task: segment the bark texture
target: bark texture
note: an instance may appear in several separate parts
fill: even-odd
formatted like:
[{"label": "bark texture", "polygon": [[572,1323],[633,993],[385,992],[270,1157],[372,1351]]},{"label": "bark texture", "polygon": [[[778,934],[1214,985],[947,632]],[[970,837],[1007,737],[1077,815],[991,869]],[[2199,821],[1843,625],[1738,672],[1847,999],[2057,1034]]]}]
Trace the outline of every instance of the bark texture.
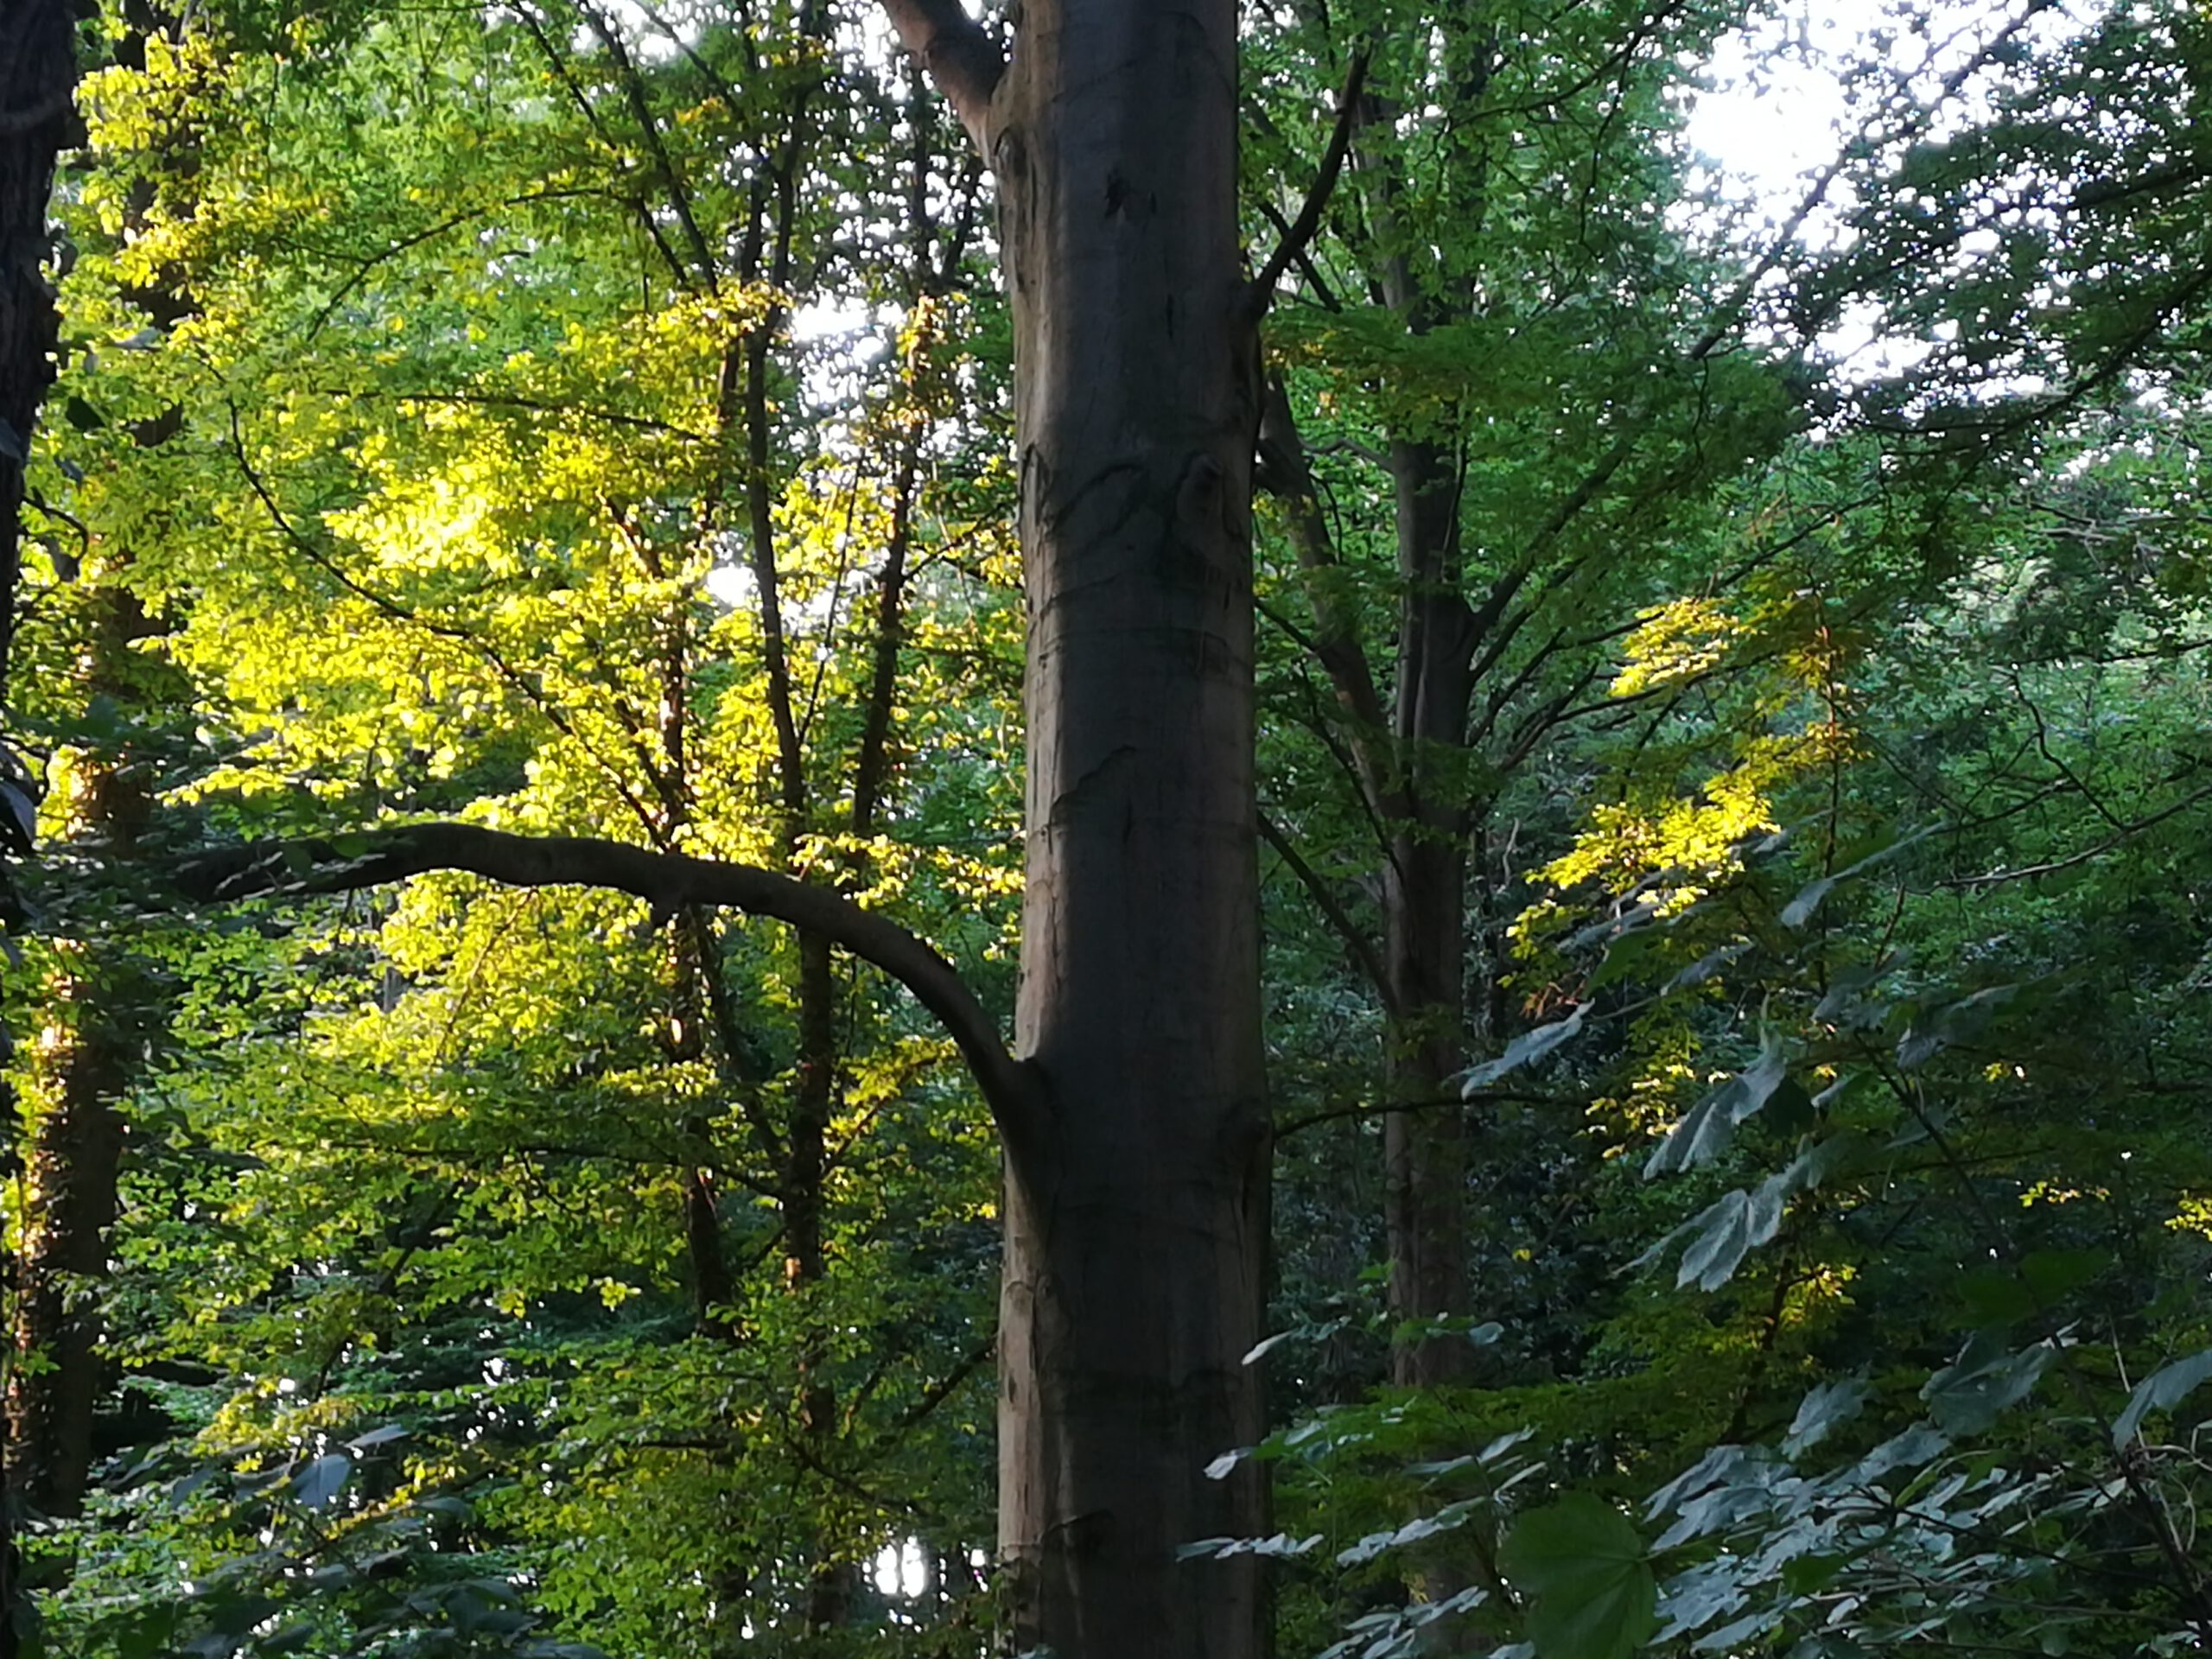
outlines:
[{"label": "bark texture", "polygon": [[41,404],[54,377],[58,321],[44,266],[52,246],[45,226],[56,157],[73,130],[73,19],[67,0],[0,0],[0,686],[6,683],[18,578],[25,463]]},{"label": "bark texture", "polygon": [[[79,1514],[93,1458],[95,1411],[108,1392],[109,1369],[100,1352],[102,1294],[108,1277],[108,1236],[118,1217],[119,1176],[128,1135],[122,1105],[167,1023],[162,997],[155,990],[129,927],[90,927],[60,946],[66,972],[54,986],[38,1063],[46,1108],[35,1117],[28,1154],[14,1339],[18,1351],[41,1361],[14,1372],[7,1403],[10,1479],[31,1509],[52,1516]],[[136,738],[127,735],[114,750],[79,755],[69,807],[69,836],[80,855],[97,860],[117,885],[127,884],[156,807],[151,760]],[[137,712],[149,700],[134,645],[155,630],[143,607],[107,568],[91,597],[85,696]]]},{"label": "bark texture", "polygon": [[1009,1138],[1001,1332],[1001,1553],[1014,1580],[1014,1650],[1046,1647],[1060,1659],[1249,1656],[1264,1650],[1264,1599],[1249,1557],[1230,1564],[1178,1562],[1179,1544],[1260,1528],[1264,1497],[1255,1473],[1210,1481],[1204,1465],[1260,1433],[1257,1376],[1241,1361],[1259,1334],[1269,1152],[1260,1040],[1253,728],[1250,497],[1258,404],[1256,349],[1236,240],[1236,10],[1224,0],[1032,0],[991,112],[989,136],[1015,329],[1022,544],[1028,606],[1027,877],[1017,1048],[1039,1074],[1046,1103],[1035,1132]]},{"label": "bark texture", "polygon": [[1022,10],[1010,65],[954,0],[884,0],[893,22],[982,150],[998,181],[1005,274],[1014,319],[1022,543],[1028,607],[1027,881],[1017,1046],[1038,1091],[1036,1110],[1007,1115],[1006,1248],[1001,1311],[1000,1553],[1013,1579],[1013,1646],[1070,1659],[1242,1659],[1266,1649],[1266,1605],[1255,1563],[1179,1563],[1179,1544],[1261,1529],[1265,1489],[1249,1467],[1211,1482],[1205,1464],[1260,1432],[1258,1377],[1241,1360],[1260,1332],[1270,1151],[1260,1042],[1249,504],[1260,408],[1253,296],[1242,281],[1236,206],[1236,13],[1230,0],[1032,0]]}]

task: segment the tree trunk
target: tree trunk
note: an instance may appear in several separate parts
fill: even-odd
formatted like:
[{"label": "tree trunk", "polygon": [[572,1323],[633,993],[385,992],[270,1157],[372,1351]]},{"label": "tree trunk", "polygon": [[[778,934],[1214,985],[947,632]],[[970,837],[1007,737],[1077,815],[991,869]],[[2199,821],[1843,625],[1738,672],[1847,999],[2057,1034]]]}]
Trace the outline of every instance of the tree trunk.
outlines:
[{"label": "tree trunk", "polygon": [[15,1338],[20,1354],[37,1357],[38,1363],[16,1369],[9,1402],[9,1484],[28,1507],[49,1516],[73,1516],[80,1512],[91,1463],[94,1411],[101,1395],[98,1294],[106,1277],[107,1233],[115,1218],[124,1129],[116,1103],[127,1078],[122,1034],[105,1025],[102,1006],[111,988],[78,978],[62,992],[77,1007],[78,1027],[67,1034],[52,1100],[41,1118],[29,1159],[22,1255]]},{"label": "tree trunk", "polygon": [[[121,1104],[164,1020],[129,930],[108,925],[62,944],[67,978],[52,988],[52,1031],[41,1039],[40,1065],[47,1104],[35,1120],[28,1161],[15,1340],[19,1351],[41,1359],[12,1376],[8,1407],[10,1480],[32,1508],[58,1517],[79,1513],[92,1461],[94,1410],[104,1392],[99,1293],[108,1275],[108,1234],[117,1217],[119,1171],[126,1141]],[[155,805],[149,762],[137,741],[126,738],[117,752],[80,757],[70,810],[72,836],[126,880]],[[154,630],[137,597],[117,584],[93,592],[85,695],[135,711],[149,700],[134,645]],[[97,574],[112,584],[118,573],[111,569]]]},{"label": "tree trunk", "polygon": [[[1385,892],[1385,970],[1390,981],[1389,1084],[1393,1100],[1409,1108],[1386,1119],[1385,1216],[1392,1316],[1400,1322],[1459,1318],[1469,1312],[1464,1209],[1466,1164],[1463,1113],[1436,1103],[1456,1092],[1464,1042],[1465,779],[1454,775],[1463,754],[1475,622],[1459,591],[1459,477],[1452,452],[1438,445],[1400,441],[1392,446],[1402,595],[1393,738],[1400,787]],[[1392,1343],[1393,1381],[1403,1385],[1431,1385],[1464,1376],[1469,1349],[1459,1337],[1417,1337]]]},{"label": "tree trunk", "polygon": [[59,321],[44,270],[52,248],[46,221],[56,157],[74,126],[73,9],[63,0],[0,0],[0,686],[5,685],[12,641],[27,458],[40,407],[54,377]]},{"label": "tree trunk", "polygon": [[[46,224],[56,159],[75,126],[73,16],[65,0],[0,0],[0,696],[6,695],[16,622],[27,461],[38,413],[54,372],[59,319],[43,270],[51,246]],[[22,1643],[17,1524],[24,1502],[14,1472],[0,1457],[0,1659],[13,1659]],[[12,1085],[0,1078],[0,1179],[19,1178],[18,1113]],[[12,921],[19,912],[11,874],[0,868],[0,917]],[[0,1241],[0,1295],[14,1290],[19,1265]],[[6,1058],[7,1044],[0,1036],[0,1058]]]},{"label": "tree trunk", "polygon": [[1259,1529],[1264,1489],[1249,1467],[1214,1482],[1205,1464],[1261,1433],[1258,1376],[1242,1359],[1260,1334],[1269,1155],[1260,1035],[1249,506],[1260,386],[1236,235],[1236,13],[1227,0],[1032,0],[989,124],[1015,333],[1021,531],[1028,607],[1027,878],[1017,1046],[1039,1075],[1044,1108],[1008,1137],[1001,1326],[1001,1552],[1013,1579],[1014,1647],[1069,1659],[1244,1659],[1265,1649],[1265,1601],[1253,1561],[1179,1563],[1178,1545]]}]

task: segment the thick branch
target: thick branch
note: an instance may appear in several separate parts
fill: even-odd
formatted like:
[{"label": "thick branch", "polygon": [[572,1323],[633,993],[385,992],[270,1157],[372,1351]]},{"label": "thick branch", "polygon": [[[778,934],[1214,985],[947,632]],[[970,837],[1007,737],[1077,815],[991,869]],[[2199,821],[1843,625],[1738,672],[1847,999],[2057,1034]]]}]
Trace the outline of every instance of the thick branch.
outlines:
[{"label": "thick branch", "polygon": [[835,892],[754,867],[709,861],[588,838],[523,836],[457,823],[432,823],[366,832],[334,842],[317,840],[257,842],[191,860],[179,872],[177,886],[188,897],[219,902],[270,893],[329,893],[365,889],[434,870],[464,871],[514,887],[585,886],[623,891],[650,901],[656,915],[674,915],[691,906],[728,907],[781,920],[832,941],[898,980],[941,1022],[957,1045],[1003,1133],[1015,1134],[1032,1111],[1034,1095],[1028,1071],[1007,1052],[992,1020],[951,964],[913,934]]},{"label": "thick branch", "polygon": [[988,123],[992,97],[1007,66],[999,47],[982,26],[968,16],[957,0],[884,0],[884,8],[904,47],[925,69],[987,162],[989,157]]}]

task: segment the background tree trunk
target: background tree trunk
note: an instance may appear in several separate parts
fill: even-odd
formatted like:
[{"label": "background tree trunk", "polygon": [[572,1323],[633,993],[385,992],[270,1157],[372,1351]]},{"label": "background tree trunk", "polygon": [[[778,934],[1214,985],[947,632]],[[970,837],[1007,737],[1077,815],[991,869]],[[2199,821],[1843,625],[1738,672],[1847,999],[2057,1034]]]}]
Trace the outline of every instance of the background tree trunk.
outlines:
[{"label": "background tree trunk", "polygon": [[[1393,742],[1399,786],[1384,891],[1385,965],[1391,992],[1389,1027],[1390,1097],[1414,1109],[1393,1112],[1385,1122],[1385,1214],[1391,1313],[1399,1322],[1463,1317],[1469,1301],[1465,1218],[1466,1161],[1464,1113],[1434,1103],[1456,1093],[1464,1046],[1465,783],[1452,763],[1463,753],[1475,621],[1460,593],[1459,475],[1452,452],[1433,443],[1399,442],[1392,448],[1402,594]],[[1468,1344],[1456,1336],[1393,1341],[1393,1381],[1411,1386],[1451,1382],[1465,1374]]]},{"label": "background tree trunk", "polygon": [[[75,128],[73,19],[64,0],[0,0],[0,696],[6,692],[16,610],[27,461],[37,414],[54,375],[59,321],[44,270],[51,245],[46,225],[56,157]],[[12,1659],[19,1649],[16,1524],[22,1504],[16,1484],[0,1459],[0,1659]],[[12,1089],[0,1084],[0,1178],[14,1174],[20,1167],[15,1145],[17,1113]],[[0,874],[0,916],[12,920],[17,912],[10,878]],[[0,1246],[0,1290],[14,1290],[17,1265]]]}]

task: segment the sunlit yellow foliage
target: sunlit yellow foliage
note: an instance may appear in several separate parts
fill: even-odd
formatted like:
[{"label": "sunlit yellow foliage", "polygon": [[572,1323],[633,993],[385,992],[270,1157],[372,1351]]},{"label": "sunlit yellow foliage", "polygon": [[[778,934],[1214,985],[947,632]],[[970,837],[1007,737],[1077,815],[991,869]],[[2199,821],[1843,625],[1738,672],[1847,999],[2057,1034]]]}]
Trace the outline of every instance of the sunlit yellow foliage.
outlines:
[{"label": "sunlit yellow foliage", "polygon": [[1623,643],[1626,660],[1610,687],[1612,696],[1624,697],[1685,681],[1711,670],[1725,659],[1731,645],[1750,632],[1746,624],[1709,597],[1682,597],[1638,612],[1638,625]]},{"label": "sunlit yellow foliage", "polygon": [[1699,999],[1684,995],[1656,1001],[1630,1022],[1627,1035],[1630,1051],[1638,1056],[1638,1065],[1624,1091],[1592,1101],[1589,1116],[1610,1142],[1605,1155],[1615,1156],[1664,1132],[1708,1085],[1695,1064],[1701,1047],[1693,1017]]}]

